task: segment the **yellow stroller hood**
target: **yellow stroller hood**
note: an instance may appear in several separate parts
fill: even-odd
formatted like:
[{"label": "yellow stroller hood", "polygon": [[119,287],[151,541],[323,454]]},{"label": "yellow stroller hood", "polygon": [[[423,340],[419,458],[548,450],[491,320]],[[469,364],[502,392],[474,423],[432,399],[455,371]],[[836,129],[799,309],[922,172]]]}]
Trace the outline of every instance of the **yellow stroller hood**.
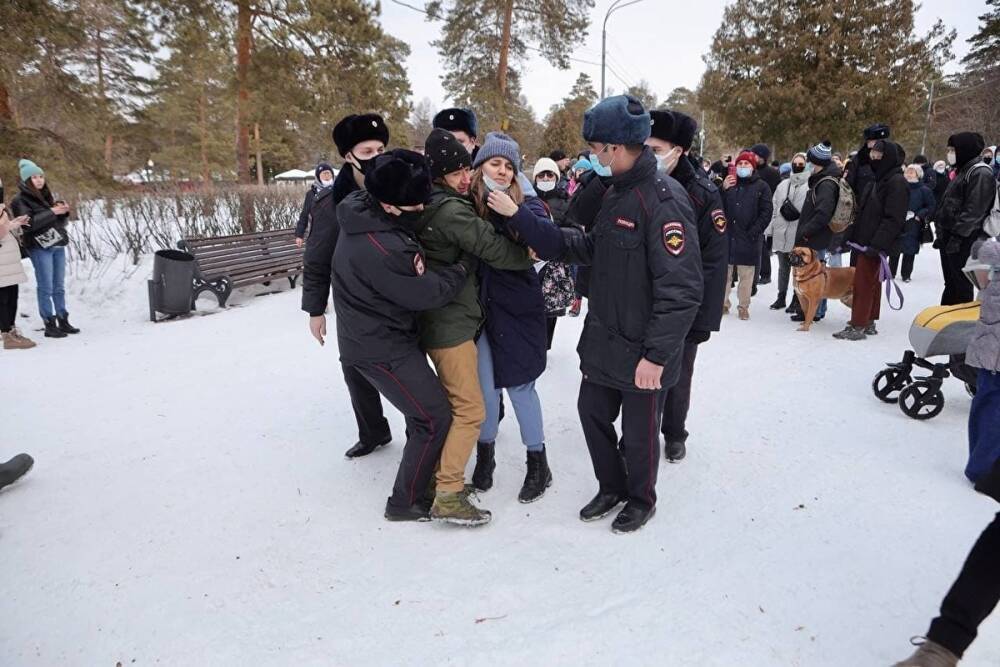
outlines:
[{"label": "yellow stroller hood", "polygon": [[924,309],[915,317],[909,332],[909,340],[916,354],[922,357],[929,357],[947,355],[960,355],[965,353],[980,315],[980,302],[974,301],[966,303],[948,306],[935,306]]}]

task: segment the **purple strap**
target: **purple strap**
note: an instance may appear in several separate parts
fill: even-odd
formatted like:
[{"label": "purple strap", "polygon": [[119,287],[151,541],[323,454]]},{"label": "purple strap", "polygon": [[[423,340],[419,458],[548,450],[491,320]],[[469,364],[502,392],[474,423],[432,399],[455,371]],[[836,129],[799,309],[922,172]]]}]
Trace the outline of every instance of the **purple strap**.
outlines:
[{"label": "purple strap", "polygon": [[[903,308],[904,300],[903,294],[898,284],[894,281],[886,254],[880,251],[879,256],[880,262],[879,281],[885,284],[886,299],[890,309],[898,311]],[[846,244],[861,253],[865,253],[870,249],[866,246],[862,246],[850,241]],[[895,290],[899,300],[898,307],[892,305],[892,290]]]}]

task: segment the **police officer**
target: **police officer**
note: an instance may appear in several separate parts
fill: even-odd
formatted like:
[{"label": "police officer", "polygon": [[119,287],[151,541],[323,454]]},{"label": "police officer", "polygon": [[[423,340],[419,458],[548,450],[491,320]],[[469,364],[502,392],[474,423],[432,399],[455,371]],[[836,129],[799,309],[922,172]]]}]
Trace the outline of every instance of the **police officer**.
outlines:
[{"label": "police officer", "polygon": [[399,148],[374,159],[365,170],[367,191],[359,190],[347,196],[337,208],[342,233],[333,256],[333,287],[339,351],[342,363],[365,378],[383,396],[406,417],[407,439],[391,496],[386,503],[385,518],[395,521],[429,520],[430,505],[427,490],[452,420],[448,398],[418,345],[418,312],[442,307],[454,299],[467,281],[467,268],[461,263],[443,268],[440,272],[428,271],[416,234],[431,187],[430,174],[423,155]]},{"label": "police officer", "polygon": [[449,131],[469,152],[473,159],[478,151],[477,139],[478,131],[478,121],[474,112],[467,108],[448,108],[437,113],[432,120],[432,128],[437,129],[443,129]]},{"label": "police officer", "polygon": [[[336,208],[348,195],[364,188],[366,174],[372,163],[372,158],[383,152],[390,136],[382,117],[372,114],[347,116],[337,123],[333,131],[333,139],[341,155],[346,161],[331,187],[315,195],[310,208],[312,227],[305,249],[302,290],[302,309],[310,315],[310,332],[323,345],[326,333],[326,312],[331,286],[331,264],[340,231]],[[364,377],[348,366],[343,366],[343,373],[359,429],[359,441],[346,452],[347,459],[361,457],[390,442],[392,438],[389,425],[384,416],[379,393]]]},{"label": "police officer", "polygon": [[[657,173],[657,162],[651,149],[642,145],[650,134],[650,116],[636,98],[624,95],[606,98],[584,114],[583,136],[598,159],[600,173],[610,174],[607,188],[587,236],[565,229],[566,261],[591,265],[590,306],[578,348],[583,376],[578,401],[581,423],[599,485],[598,494],[580,511],[580,519],[591,522],[609,514],[622,502],[627,502],[611,526],[616,533],[632,532],[642,527],[655,513],[660,422],[665,390],[675,383],[680,373],[684,340],[698,312],[703,289],[697,231],[687,194],[677,181]],[[614,423],[621,412],[624,459],[620,456]]]},{"label": "police officer", "polygon": [[662,170],[678,181],[686,190],[697,224],[704,287],[700,309],[685,340],[680,377],[675,385],[668,390],[663,411],[662,430],[665,442],[665,457],[672,462],[678,462],[685,457],[688,433],[685,424],[690,404],[691,383],[698,346],[709,339],[711,332],[719,331],[722,315],[722,304],[725,296],[729,251],[727,225],[721,194],[690,154],[691,145],[698,128],[696,121],[681,111],[650,111],[652,120],[651,135],[645,142],[652,150]]}]

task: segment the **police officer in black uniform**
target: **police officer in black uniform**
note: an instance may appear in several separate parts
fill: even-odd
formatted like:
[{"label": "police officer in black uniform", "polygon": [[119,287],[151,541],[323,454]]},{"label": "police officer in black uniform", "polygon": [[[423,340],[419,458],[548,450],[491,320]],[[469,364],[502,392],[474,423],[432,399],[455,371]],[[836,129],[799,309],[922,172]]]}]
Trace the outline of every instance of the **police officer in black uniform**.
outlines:
[{"label": "police officer in black uniform", "polygon": [[431,193],[431,175],[422,154],[400,149],[377,156],[366,171],[366,189],[349,194],[337,208],[342,233],[333,257],[333,287],[338,343],[342,363],[360,374],[406,417],[407,439],[393,489],[386,506],[385,517],[393,521],[428,520],[431,502],[426,493],[451,423],[451,408],[447,397],[418,344],[418,311],[440,308],[453,300],[468,278],[466,265],[457,264],[436,272],[428,270],[416,235],[424,206]]},{"label": "police officer in black uniform", "polygon": [[729,252],[727,225],[721,194],[690,154],[691,146],[698,127],[694,119],[679,111],[655,110],[650,112],[652,119],[651,136],[646,142],[656,157],[662,170],[674,178],[686,189],[697,223],[704,287],[701,305],[691,329],[686,336],[680,377],[675,385],[667,391],[662,420],[662,431],[665,442],[665,457],[672,462],[678,462],[685,457],[688,431],[684,428],[689,408],[693,371],[699,345],[709,339],[711,332],[719,331],[722,317],[722,306],[725,295]]},{"label": "police officer in black uniform", "polygon": [[[657,173],[657,163],[651,149],[642,145],[650,134],[650,116],[636,98],[623,95],[605,99],[585,113],[583,135],[600,162],[602,173],[610,172],[607,188],[588,235],[565,229],[566,261],[591,266],[590,307],[578,347],[583,375],[577,407],[599,486],[598,494],[580,511],[581,520],[594,521],[611,513],[622,501],[627,503],[612,523],[614,532],[625,533],[640,529],[655,513],[660,423],[665,389],[674,384],[680,373],[684,339],[697,313],[703,289],[697,231],[687,194],[677,181]],[[615,422],[621,412],[624,459],[619,452]]]}]

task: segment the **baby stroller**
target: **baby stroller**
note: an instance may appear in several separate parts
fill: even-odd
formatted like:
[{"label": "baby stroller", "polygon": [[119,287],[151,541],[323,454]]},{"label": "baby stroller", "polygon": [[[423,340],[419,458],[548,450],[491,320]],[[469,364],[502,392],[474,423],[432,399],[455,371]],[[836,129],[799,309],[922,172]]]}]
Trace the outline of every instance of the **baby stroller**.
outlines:
[{"label": "baby stroller", "polygon": [[[951,306],[935,306],[924,309],[915,318],[909,332],[909,340],[913,349],[905,352],[900,362],[890,363],[875,375],[872,385],[873,392],[878,399],[887,403],[897,403],[905,415],[918,420],[926,420],[937,416],[944,408],[944,396],[940,386],[951,375],[963,382],[970,396],[975,394],[977,371],[964,363],[966,351],[980,315],[979,300]],[[964,269],[965,275],[979,290],[985,283],[985,275],[989,268],[970,259]],[[914,367],[930,371],[930,375],[914,379],[912,375]],[[928,359],[934,357],[947,357],[947,362],[934,363]]]}]

